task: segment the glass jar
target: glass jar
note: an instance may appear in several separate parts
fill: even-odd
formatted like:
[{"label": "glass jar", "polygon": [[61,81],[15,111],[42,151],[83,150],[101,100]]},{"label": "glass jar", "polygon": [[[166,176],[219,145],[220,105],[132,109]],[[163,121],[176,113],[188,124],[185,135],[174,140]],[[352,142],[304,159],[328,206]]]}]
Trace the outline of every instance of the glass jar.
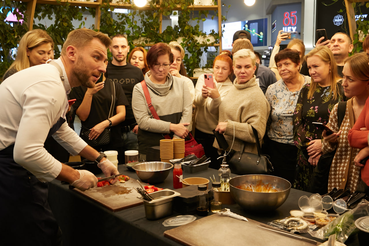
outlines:
[{"label": "glass jar", "polygon": [[207,186],[205,185],[198,185],[199,197],[199,202],[197,208],[197,214],[200,216],[207,216],[209,211],[209,207],[207,199]]},{"label": "glass jar", "polygon": [[213,200],[211,202],[210,208],[211,212],[219,212],[222,208],[222,204],[219,200],[219,196],[215,193],[219,191],[220,191],[221,183],[219,182],[213,182],[212,184],[212,188]]}]

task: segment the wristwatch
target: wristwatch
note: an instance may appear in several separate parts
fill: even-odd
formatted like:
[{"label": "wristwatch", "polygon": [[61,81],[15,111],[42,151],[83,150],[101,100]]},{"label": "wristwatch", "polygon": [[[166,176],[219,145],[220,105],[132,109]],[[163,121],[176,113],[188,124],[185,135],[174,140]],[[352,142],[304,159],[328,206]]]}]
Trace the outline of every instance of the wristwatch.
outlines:
[{"label": "wristwatch", "polygon": [[106,159],[106,155],[102,152],[100,152],[100,155],[96,158],[94,162],[97,164],[99,164],[103,157],[104,158],[105,157]]}]

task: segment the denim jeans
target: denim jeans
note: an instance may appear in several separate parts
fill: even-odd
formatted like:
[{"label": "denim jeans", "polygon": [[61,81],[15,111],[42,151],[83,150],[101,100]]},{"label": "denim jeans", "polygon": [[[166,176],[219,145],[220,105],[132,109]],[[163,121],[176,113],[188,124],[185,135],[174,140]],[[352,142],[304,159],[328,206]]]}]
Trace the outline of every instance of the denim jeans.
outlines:
[{"label": "denim jeans", "polygon": [[138,143],[137,134],[133,133],[133,131],[128,131],[130,132],[123,132],[122,134],[122,138],[124,145],[118,152],[119,163],[121,164],[125,163],[124,156],[125,156],[124,153],[126,150],[138,150]]}]

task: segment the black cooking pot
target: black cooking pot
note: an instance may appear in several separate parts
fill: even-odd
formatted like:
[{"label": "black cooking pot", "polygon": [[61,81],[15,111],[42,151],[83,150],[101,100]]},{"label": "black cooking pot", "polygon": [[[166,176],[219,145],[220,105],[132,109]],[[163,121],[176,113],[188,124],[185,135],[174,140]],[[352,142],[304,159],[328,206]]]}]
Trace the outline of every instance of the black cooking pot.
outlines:
[{"label": "black cooking pot", "polygon": [[94,161],[90,161],[86,159],[83,160],[84,165],[84,169],[89,171],[96,175],[102,173],[102,171],[97,165]]}]

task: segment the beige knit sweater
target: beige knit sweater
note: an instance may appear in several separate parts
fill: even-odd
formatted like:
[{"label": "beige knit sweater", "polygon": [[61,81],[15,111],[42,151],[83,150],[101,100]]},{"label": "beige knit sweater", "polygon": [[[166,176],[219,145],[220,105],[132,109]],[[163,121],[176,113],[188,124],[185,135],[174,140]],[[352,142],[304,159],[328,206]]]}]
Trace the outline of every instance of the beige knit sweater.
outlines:
[{"label": "beige knit sweater", "polygon": [[[269,104],[260,88],[256,82],[254,77],[244,84],[237,84],[235,79],[234,84],[222,101],[219,107],[219,122],[228,122],[226,130],[224,135],[230,147],[233,141],[233,136],[235,133],[235,140],[232,149],[239,151],[242,145],[242,141],[246,141],[244,151],[248,152],[257,153],[257,148],[251,125],[257,130],[259,139],[261,144],[266,129],[266,125],[270,110]],[[215,141],[214,147],[220,148],[219,147],[216,141]]]}]

